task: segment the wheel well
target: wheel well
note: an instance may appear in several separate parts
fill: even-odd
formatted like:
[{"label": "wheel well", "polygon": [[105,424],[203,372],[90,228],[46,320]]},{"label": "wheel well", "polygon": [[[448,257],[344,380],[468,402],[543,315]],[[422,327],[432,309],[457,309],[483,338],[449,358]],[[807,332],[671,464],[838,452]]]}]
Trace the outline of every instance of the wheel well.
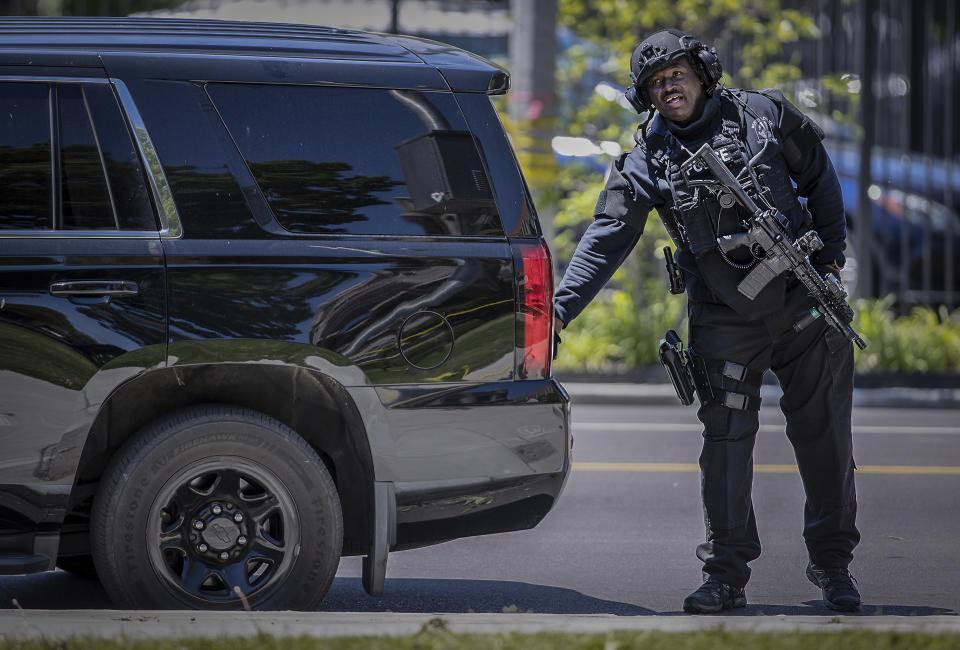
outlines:
[{"label": "wheel well", "polygon": [[257,410],[285,424],[305,439],[324,460],[336,483],[343,513],[345,555],[365,553],[368,549],[370,536],[369,514],[373,506],[372,486],[373,482],[372,459],[362,420],[350,397],[340,384],[320,373],[299,367],[248,363],[217,363],[192,365],[151,371],[123,385],[108,398],[91,428],[81,459],[66,529],[83,520],[88,512],[98,481],[109,461],[123,443],[154,419],[192,405],[213,403],[238,406]]}]

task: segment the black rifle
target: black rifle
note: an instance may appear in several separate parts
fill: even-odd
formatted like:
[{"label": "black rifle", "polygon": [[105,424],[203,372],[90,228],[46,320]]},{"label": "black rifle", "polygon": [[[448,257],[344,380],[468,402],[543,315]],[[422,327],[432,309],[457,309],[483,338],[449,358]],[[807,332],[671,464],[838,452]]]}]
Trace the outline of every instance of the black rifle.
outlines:
[{"label": "black rifle", "polygon": [[[708,144],[704,145],[681,166],[681,173],[689,185],[711,185],[717,182],[689,179],[691,170],[698,172],[708,169],[723,189],[734,197],[750,214],[746,232],[718,237],[718,244],[724,254],[746,246],[757,259],[757,263],[738,284],[737,290],[750,300],[755,299],[762,289],[785,271],[791,271],[807,289],[818,305],[794,323],[794,329],[799,331],[820,317],[863,350],[867,344],[849,325],[855,313],[846,301],[847,293],[837,278],[831,272],[822,277],[809,261],[809,255],[823,248],[821,237],[812,230],[795,239],[790,234],[785,216],[774,208],[761,209],[747,193],[741,184]],[[733,205],[729,198],[720,195],[721,204]],[[756,181],[748,164],[747,170]]]}]

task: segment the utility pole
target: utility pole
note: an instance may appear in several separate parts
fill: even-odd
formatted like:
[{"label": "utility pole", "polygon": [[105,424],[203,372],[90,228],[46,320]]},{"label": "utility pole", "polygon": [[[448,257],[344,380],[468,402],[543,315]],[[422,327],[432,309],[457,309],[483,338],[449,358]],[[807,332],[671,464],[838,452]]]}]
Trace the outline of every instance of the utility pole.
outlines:
[{"label": "utility pole", "polygon": [[513,25],[509,47],[511,91],[508,95],[508,115],[514,127],[514,142],[524,172],[533,189],[548,186],[553,177],[555,165],[550,141],[555,133],[556,106],[555,73],[557,49],[556,36],[557,0],[510,0]]},{"label": "utility pole", "polygon": [[399,8],[400,0],[391,0],[391,20],[390,33],[397,34],[399,33]]}]

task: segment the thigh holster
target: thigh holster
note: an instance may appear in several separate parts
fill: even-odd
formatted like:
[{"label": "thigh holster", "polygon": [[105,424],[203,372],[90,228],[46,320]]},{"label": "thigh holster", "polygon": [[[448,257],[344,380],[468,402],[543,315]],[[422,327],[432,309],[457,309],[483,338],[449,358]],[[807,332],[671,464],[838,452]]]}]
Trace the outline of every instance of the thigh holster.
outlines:
[{"label": "thigh holster", "polygon": [[729,361],[710,359],[706,359],[705,363],[707,378],[713,394],[712,402],[736,410],[759,410],[761,404],[760,389],[762,382],[762,373],[748,368],[744,365]]}]

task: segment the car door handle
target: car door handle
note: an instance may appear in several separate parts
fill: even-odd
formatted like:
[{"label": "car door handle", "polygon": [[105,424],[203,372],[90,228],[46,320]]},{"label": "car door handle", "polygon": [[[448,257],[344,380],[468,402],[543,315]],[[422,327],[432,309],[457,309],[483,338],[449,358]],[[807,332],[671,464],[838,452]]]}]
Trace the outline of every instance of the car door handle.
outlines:
[{"label": "car door handle", "polygon": [[60,297],[107,296],[123,296],[136,295],[139,290],[137,284],[129,281],[111,280],[81,280],[75,281],[53,282],[48,289],[51,295]]}]

